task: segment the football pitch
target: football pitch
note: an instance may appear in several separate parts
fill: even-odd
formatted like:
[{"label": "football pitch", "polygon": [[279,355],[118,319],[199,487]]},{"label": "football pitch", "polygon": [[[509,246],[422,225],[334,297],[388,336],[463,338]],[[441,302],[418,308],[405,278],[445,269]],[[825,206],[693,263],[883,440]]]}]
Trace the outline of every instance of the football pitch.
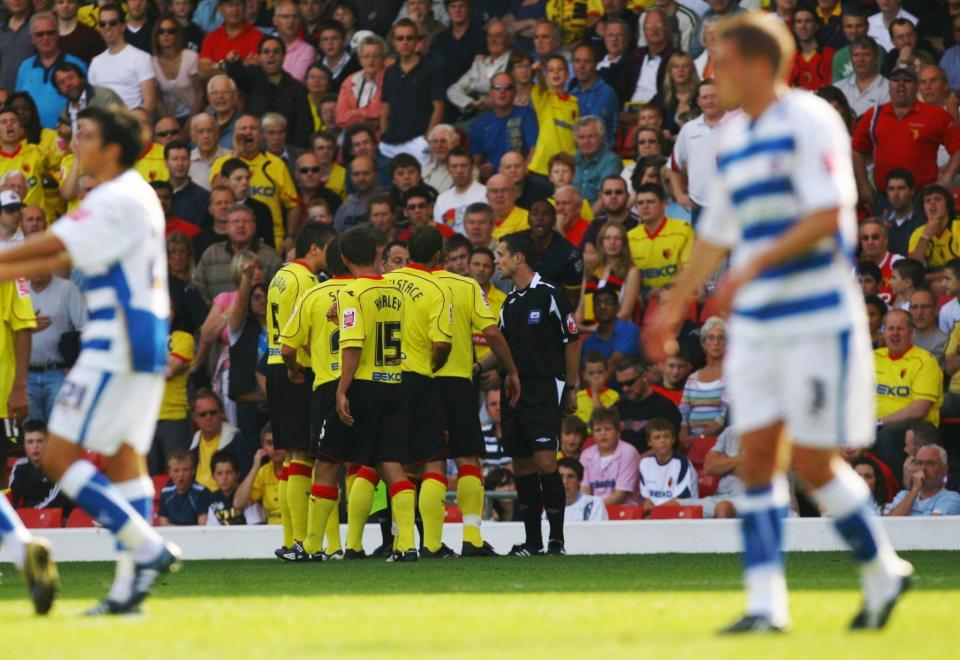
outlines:
[{"label": "football pitch", "polygon": [[860,605],[852,561],[840,553],[796,553],[787,560],[794,630],[778,637],[718,638],[713,632],[742,612],[739,558],[729,555],[584,556],[423,561],[416,564],[388,564],[379,560],[292,565],[272,560],[186,562],[181,572],[165,580],[137,617],[86,619],[79,614],[104,594],[114,569],[107,563],[62,564],[64,588],[52,614],[44,619],[33,616],[20,579],[10,564],[2,564],[3,580],[0,590],[0,646],[3,658],[184,658],[433,657],[613,658],[636,652],[655,653],[660,657],[726,658],[770,657],[816,659],[874,657],[956,658],[958,621],[960,617],[960,553],[916,552],[903,555],[914,563],[918,577],[885,631],[851,634],[844,629]]}]

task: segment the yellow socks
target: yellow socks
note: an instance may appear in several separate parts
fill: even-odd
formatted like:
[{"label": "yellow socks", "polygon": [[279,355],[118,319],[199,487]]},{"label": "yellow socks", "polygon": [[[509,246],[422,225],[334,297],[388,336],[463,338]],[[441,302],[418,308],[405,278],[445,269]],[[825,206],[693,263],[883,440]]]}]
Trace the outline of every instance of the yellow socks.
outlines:
[{"label": "yellow socks", "polygon": [[[323,547],[324,529],[329,527],[331,520],[339,528],[339,518],[337,514],[338,496],[338,489],[335,487],[312,484],[310,492],[308,511],[307,533],[304,543],[304,550],[310,554],[317,554]],[[336,536],[337,543],[334,550],[329,550],[330,542],[328,541],[328,552],[332,552],[340,549],[339,532]]]},{"label": "yellow socks", "polygon": [[290,464],[288,471],[286,499],[290,514],[291,525],[294,539],[301,542],[305,540],[307,528],[307,518],[309,497],[312,481],[312,463],[301,459],[294,459]]},{"label": "yellow socks", "polygon": [[396,550],[402,552],[415,549],[414,536],[414,527],[415,513],[414,509],[415,491],[413,483],[407,480],[395,482],[389,490],[393,515],[397,523]]},{"label": "yellow socks", "polygon": [[482,470],[474,465],[462,465],[459,469],[457,485],[457,501],[463,515],[463,541],[480,548],[483,544],[480,528],[484,498],[484,489],[482,481]]},{"label": "yellow socks", "polygon": [[283,547],[288,548],[292,548],[295,543],[291,521],[290,512],[287,501],[287,488],[288,482],[289,462],[284,462],[279,478],[278,492],[278,496],[281,514],[281,519],[283,531]]},{"label": "yellow socks", "polygon": [[445,499],[447,488],[447,481],[443,474],[432,472],[426,472],[423,477],[420,488],[419,499],[419,509],[423,525],[423,544],[426,549],[432,552],[439,550],[442,542],[442,534],[445,509]]},{"label": "yellow socks", "polygon": [[324,534],[326,541],[324,552],[329,555],[342,551],[342,545],[340,533],[339,504],[339,490],[337,489],[338,495],[332,515],[328,515],[324,529]]},{"label": "yellow socks", "polygon": [[362,539],[364,527],[370,514],[375,491],[379,478],[374,470],[362,466],[356,473],[356,477],[348,494],[347,509],[348,515],[347,548],[358,551],[362,551]]}]

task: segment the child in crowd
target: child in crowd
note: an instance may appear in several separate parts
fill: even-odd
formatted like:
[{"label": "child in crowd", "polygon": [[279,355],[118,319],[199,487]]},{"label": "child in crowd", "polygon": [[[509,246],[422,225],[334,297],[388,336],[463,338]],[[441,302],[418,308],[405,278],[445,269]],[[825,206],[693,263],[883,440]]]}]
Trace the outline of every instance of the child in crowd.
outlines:
[{"label": "child in crowd", "polygon": [[896,262],[892,267],[893,272],[890,279],[890,288],[894,297],[892,307],[909,311],[909,301],[914,292],[924,284],[925,278],[925,269],[921,263],[912,259],[906,258]]},{"label": "child in crowd", "polygon": [[45,421],[34,419],[25,421],[22,427],[25,457],[16,461],[11,470],[9,480],[10,493],[13,506],[17,508],[63,508],[67,514],[72,505],[69,499],[62,494],[58,485],[47,477],[41,469],[41,461],[47,447],[47,430]]},{"label": "child in crowd", "polygon": [[639,453],[630,443],[620,441],[620,416],[616,410],[599,408],[593,411],[591,419],[596,444],[584,450],[580,459],[584,469],[582,489],[584,493],[602,498],[605,505],[634,505],[639,503],[637,492],[640,458]]},{"label": "child in crowd", "polygon": [[212,492],[195,481],[194,457],[188,450],[178,449],[171,454],[167,462],[170,484],[163,488],[160,495],[160,504],[157,514],[156,526],[178,525],[205,525],[212,498]]},{"label": "child in crowd", "polygon": [[232,452],[225,450],[217,450],[211,459],[211,470],[218,489],[213,493],[211,503],[208,510],[206,525],[211,526],[255,524],[263,523],[263,515],[259,505],[254,503],[244,508],[235,507],[234,499],[237,491],[239,467],[237,461]]},{"label": "child in crowd", "polygon": [[608,369],[608,362],[603,355],[595,351],[590,351],[584,358],[582,369],[582,382],[587,386],[577,393],[577,407],[576,416],[589,425],[593,410],[597,408],[611,408],[620,398],[619,393],[606,386],[610,376]]},{"label": "child in crowd", "polygon": [[654,454],[641,459],[639,466],[639,489],[645,516],[649,514],[654,507],[666,504],[683,504],[682,500],[698,498],[698,477],[696,471],[686,457],[675,452],[676,438],[673,425],[664,418],[655,418],[649,422],[645,428],[649,445]]},{"label": "child in crowd", "polygon": [[558,454],[558,460],[565,458],[579,460],[585,443],[589,434],[586,423],[577,416],[567,416],[563,421],[561,430],[560,447]]},{"label": "child in crowd", "polygon": [[574,458],[563,458],[558,461],[558,470],[563,481],[566,498],[564,522],[588,522],[608,519],[608,514],[602,498],[584,493],[582,489],[582,483],[584,476],[584,467]]},{"label": "child in crowd", "polygon": [[275,448],[273,435],[271,426],[268,422],[261,432],[260,448],[254,456],[253,465],[243,482],[238,486],[234,501],[236,508],[243,509],[253,504],[259,504],[266,513],[266,523],[271,524],[281,524],[281,517],[279,499],[279,477],[286,454],[285,450]]},{"label": "child in crowd", "polygon": [[[855,272],[859,285],[864,296],[873,295],[879,295],[882,281],[882,273],[879,267],[874,263],[870,261],[860,261],[855,268]],[[889,299],[891,294],[888,291],[887,298]]]}]

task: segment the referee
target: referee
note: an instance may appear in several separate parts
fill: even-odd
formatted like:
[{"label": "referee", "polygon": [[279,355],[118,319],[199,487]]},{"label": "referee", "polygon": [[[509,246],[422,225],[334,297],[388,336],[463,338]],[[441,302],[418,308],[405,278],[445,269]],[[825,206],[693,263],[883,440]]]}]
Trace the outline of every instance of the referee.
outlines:
[{"label": "referee", "polygon": [[[575,411],[579,369],[580,345],[574,310],[565,293],[543,279],[532,267],[537,255],[533,239],[527,231],[503,236],[497,248],[497,265],[502,276],[513,279],[515,288],[508,296],[501,310],[500,326],[516,363],[521,384],[519,400],[512,400],[508,391],[503,393],[502,422],[505,450],[513,459],[520,513],[527,537],[524,543],[515,545],[509,554],[515,556],[543,555],[541,516],[545,508],[550,530],[547,554],[565,555],[563,534],[565,494],[556,461],[562,417]],[[483,362],[494,361],[489,354]]]}]

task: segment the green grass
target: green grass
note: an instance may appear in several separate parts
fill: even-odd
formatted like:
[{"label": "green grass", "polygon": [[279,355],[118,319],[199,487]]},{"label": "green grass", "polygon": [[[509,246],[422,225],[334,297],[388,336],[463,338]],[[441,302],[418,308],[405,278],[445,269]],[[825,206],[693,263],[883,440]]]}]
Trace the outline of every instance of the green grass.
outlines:
[{"label": "green grass", "polygon": [[956,658],[957,624],[960,620],[960,553],[923,552],[905,554],[917,569],[916,587],[903,601],[886,632],[849,635],[844,628],[860,604],[855,568],[845,556],[835,553],[793,554],[788,564],[794,632],[778,638],[718,639],[712,631],[739,615],[743,606],[738,558],[730,555],[613,556],[443,561],[395,565],[375,561],[288,566],[275,561],[189,562],[156,591],[141,617],[89,620],[78,615],[106,592],[113,566],[103,563],[61,565],[63,595],[48,618],[34,617],[12,565],[4,565],[0,593],[0,657],[9,658],[221,658],[366,657],[376,655],[403,657],[448,656],[478,658],[630,657],[624,653],[703,659],[767,657],[817,659],[868,657]]}]

